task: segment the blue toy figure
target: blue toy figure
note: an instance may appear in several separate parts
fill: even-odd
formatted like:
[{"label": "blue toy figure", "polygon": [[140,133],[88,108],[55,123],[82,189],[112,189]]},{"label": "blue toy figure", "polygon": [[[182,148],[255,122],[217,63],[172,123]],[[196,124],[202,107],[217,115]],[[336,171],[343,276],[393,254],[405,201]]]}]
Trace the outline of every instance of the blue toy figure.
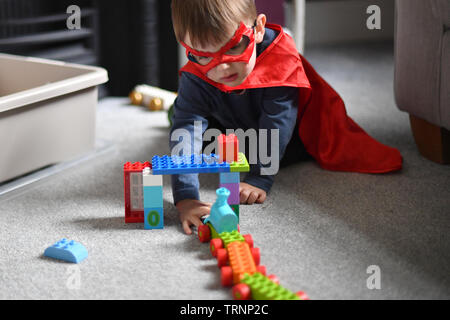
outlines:
[{"label": "blue toy figure", "polygon": [[230,195],[230,191],[225,188],[220,188],[216,190],[217,199],[211,208],[210,215],[209,217],[205,219],[204,223],[210,222],[211,224],[219,234],[223,232],[231,232],[237,230],[238,224],[238,219],[232,208],[228,205],[227,200]]}]

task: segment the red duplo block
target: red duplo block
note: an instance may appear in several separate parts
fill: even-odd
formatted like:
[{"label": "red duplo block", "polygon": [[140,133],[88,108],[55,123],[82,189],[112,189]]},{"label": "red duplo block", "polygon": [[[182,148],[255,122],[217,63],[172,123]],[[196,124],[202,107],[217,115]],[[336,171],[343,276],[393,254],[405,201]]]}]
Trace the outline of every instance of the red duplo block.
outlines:
[{"label": "red duplo block", "polygon": [[218,138],[218,145],[219,161],[222,162],[226,162],[230,163],[239,161],[238,160],[239,146],[239,142],[237,136],[233,134],[231,134],[227,136],[225,134],[221,134]]},{"label": "red duplo block", "polygon": [[128,162],[123,165],[124,175],[124,185],[125,207],[125,223],[143,223],[144,220],[143,196],[142,191],[142,171],[146,166],[151,168],[151,164],[148,162],[143,163],[139,162],[134,163]]}]

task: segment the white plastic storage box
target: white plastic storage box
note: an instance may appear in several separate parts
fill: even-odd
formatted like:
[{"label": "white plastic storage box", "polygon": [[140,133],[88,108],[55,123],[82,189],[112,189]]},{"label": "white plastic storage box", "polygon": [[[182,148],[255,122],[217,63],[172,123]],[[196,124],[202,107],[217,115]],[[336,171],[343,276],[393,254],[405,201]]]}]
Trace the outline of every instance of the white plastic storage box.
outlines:
[{"label": "white plastic storage box", "polygon": [[98,97],[97,86],[108,81],[107,71],[101,68],[72,64],[49,60],[0,54],[0,183],[13,178],[46,166],[75,158],[94,149],[95,143],[95,132],[96,110]]}]

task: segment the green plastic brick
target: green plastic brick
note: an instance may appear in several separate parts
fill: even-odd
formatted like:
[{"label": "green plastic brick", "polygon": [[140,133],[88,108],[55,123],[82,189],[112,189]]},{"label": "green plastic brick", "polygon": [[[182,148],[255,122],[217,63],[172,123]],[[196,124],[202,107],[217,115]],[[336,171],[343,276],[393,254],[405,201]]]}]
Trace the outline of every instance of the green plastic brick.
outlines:
[{"label": "green plastic brick", "polygon": [[244,242],[245,240],[243,236],[236,230],[235,230],[231,232],[223,232],[218,236],[222,239],[225,249],[228,245],[228,244],[233,242],[238,241]]},{"label": "green plastic brick", "polygon": [[237,216],[238,218],[238,222],[239,220],[239,204],[235,205],[230,205],[230,206],[234,212]]},{"label": "green plastic brick", "polygon": [[278,284],[277,284],[262,274],[258,272],[251,275],[245,274],[241,281],[249,286],[251,290],[253,300],[300,300],[300,298],[294,293]]},{"label": "green plastic brick", "polygon": [[234,162],[230,164],[230,172],[247,172],[250,170],[248,162],[246,158],[245,154],[244,154],[240,152],[238,155],[238,162]]},{"label": "green plastic brick", "polygon": [[212,239],[219,238],[220,238],[220,236],[216,230],[215,229],[210,222],[207,222],[207,225],[209,225],[211,232],[211,237]]}]

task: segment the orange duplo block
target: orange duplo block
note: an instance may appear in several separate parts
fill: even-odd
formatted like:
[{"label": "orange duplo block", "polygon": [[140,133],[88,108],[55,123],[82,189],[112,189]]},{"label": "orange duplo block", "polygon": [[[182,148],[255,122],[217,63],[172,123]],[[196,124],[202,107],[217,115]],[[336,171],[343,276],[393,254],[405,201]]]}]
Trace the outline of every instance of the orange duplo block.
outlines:
[{"label": "orange duplo block", "polygon": [[230,243],[227,247],[229,262],[233,272],[233,280],[234,284],[238,284],[245,273],[252,274],[256,271],[256,266],[249,246],[246,242],[236,241],[237,242]]},{"label": "orange duplo block", "polygon": [[223,134],[221,134],[218,138],[218,145],[219,161],[222,162],[226,162],[230,163],[239,161],[238,157],[239,149],[239,142],[237,136],[233,134],[231,134],[227,136]]}]

